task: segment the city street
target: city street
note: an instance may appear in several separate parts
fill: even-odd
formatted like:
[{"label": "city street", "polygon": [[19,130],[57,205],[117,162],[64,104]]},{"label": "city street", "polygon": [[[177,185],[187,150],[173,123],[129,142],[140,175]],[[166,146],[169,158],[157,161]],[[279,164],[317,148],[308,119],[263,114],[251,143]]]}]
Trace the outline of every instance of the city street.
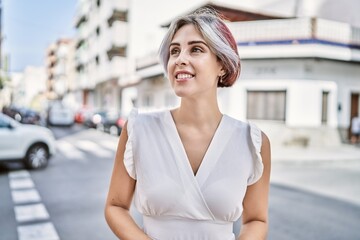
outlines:
[{"label": "city street", "polygon": [[[109,229],[105,221],[103,211],[117,143],[117,138],[91,129],[84,129],[76,125],[70,129],[64,128],[52,128],[57,138],[57,152],[46,169],[37,171],[25,171],[20,164],[0,164],[0,187],[1,191],[0,212],[0,240],[50,240],[54,239],[69,240],[85,239],[90,240],[111,240],[116,238]],[[281,162],[273,161],[270,201],[270,223],[269,240],[340,240],[355,240],[360,239],[360,232],[358,228],[360,220],[360,163],[356,161],[336,161],[318,163],[314,162],[301,163]],[[35,208],[25,210],[24,206],[31,205]],[[235,228],[238,232],[238,223]]]}]

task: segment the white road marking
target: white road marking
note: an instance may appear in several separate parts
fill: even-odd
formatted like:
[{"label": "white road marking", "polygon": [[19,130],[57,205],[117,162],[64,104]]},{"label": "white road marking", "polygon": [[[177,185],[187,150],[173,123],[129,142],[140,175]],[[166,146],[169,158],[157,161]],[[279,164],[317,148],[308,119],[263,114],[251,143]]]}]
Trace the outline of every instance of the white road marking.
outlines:
[{"label": "white road marking", "polygon": [[[38,192],[35,188],[34,184],[28,171],[23,170],[19,171],[15,171],[9,172],[9,185],[12,190],[11,193],[14,204],[28,204],[26,205],[15,205],[14,210],[16,219],[19,224],[17,228],[18,240],[60,240],[57,232],[53,224],[47,220],[51,217],[45,207],[41,202],[41,198]],[[47,221],[40,223],[34,223],[32,222]]]},{"label": "white road marking", "polygon": [[34,186],[34,184],[31,178],[11,178],[9,184],[11,189],[16,189],[33,188]]},{"label": "white road marking", "polygon": [[69,160],[75,160],[82,161],[86,161],[86,159],[85,154],[70,143],[64,140],[61,140],[57,141],[57,150],[62,154]]},{"label": "white road marking", "polygon": [[26,170],[19,170],[17,171],[12,171],[8,174],[9,178],[13,179],[16,178],[23,178],[30,177],[30,175],[28,171]]},{"label": "white road marking", "polygon": [[18,226],[17,230],[19,238],[19,240],[60,240],[60,239],[57,233],[53,224],[49,222],[45,223],[35,224],[28,225]]},{"label": "white road marking", "polygon": [[78,142],[77,140],[76,146],[80,149],[90,152],[96,156],[101,157],[112,157],[114,154],[114,152],[111,152],[98,147],[100,146],[99,145],[91,141],[87,140],[79,140]]},{"label": "white road marking", "polygon": [[11,193],[13,201],[16,204],[28,203],[35,202],[40,202],[41,200],[40,196],[37,190],[35,189],[28,189],[24,190],[13,190]]},{"label": "white road marking", "polygon": [[34,204],[18,206],[15,206],[15,212],[16,220],[19,222],[24,222],[40,220],[45,220],[49,219],[49,215],[44,205],[40,203],[36,204]]},{"label": "white road marking", "polygon": [[117,141],[106,140],[102,140],[98,142],[98,144],[107,149],[114,152],[116,151],[118,143]]}]

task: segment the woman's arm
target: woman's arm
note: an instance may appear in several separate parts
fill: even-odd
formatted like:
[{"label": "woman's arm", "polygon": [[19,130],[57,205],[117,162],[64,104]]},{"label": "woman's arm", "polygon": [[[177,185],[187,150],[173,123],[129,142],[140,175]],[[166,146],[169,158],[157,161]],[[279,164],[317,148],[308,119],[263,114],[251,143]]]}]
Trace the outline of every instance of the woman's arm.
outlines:
[{"label": "woman's arm", "polygon": [[262,141],[261,154],[264,167],[263,173],[261,177],[254,185],[248,186],[246,194],[243,203],[243,207],[242,222],[241,231],[239,236],[239,240],[265,240],[267,236],[268,224],[268,201],[270,178],[271,158],[270,143],[268,137],[262,132]]},{"label": "woman's arm", "polygon": [[125,168],[124,161],[125,146],[128,138],[127,133],[127,122],[122,131],[118,145],[114,166],[105,208],[105,217],[108,224],[116,236],[124,240],[150,240],[150,238],[139,228],[130,215],[129,210],[134,192],[136,181],[130,177]]}]

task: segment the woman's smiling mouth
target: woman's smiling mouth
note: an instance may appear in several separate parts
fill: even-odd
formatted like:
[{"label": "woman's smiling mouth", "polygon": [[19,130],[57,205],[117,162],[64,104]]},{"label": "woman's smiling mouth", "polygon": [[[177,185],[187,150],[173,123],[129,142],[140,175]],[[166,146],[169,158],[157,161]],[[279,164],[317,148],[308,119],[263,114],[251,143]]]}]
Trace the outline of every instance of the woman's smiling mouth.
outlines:
[{"label": "woman's smiling mouth", "polygon": [[177,82],[181,82],[186,81],[194,77],[196,75],[193,75],[189,73],[177,73],[175,76],[175,78]]}]

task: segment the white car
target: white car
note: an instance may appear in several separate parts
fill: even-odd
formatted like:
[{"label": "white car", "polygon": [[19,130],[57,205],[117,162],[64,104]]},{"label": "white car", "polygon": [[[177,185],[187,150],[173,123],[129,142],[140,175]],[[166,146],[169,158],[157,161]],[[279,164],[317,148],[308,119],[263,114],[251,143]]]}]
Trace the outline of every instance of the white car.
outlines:
[{"label": "white car", "polygon": [[53,133],[48,129],[44,127],[33,125],[22,124],[5,115],[0,112],[0,161],[18,160],[22,160],[27,168],[34,169],[42,168],[46,167],[51,156],[55,153],[56,149],[55,139]]},{"label": "white car", "polygon": [[63,126],[70,126],[74,124],[75,120],[75,112],[71,109],[68,107],[67,107],[60,103],[54,103],[50,108],[48,114],[48,123],[51,125],[56,126],[54,125]]}]

